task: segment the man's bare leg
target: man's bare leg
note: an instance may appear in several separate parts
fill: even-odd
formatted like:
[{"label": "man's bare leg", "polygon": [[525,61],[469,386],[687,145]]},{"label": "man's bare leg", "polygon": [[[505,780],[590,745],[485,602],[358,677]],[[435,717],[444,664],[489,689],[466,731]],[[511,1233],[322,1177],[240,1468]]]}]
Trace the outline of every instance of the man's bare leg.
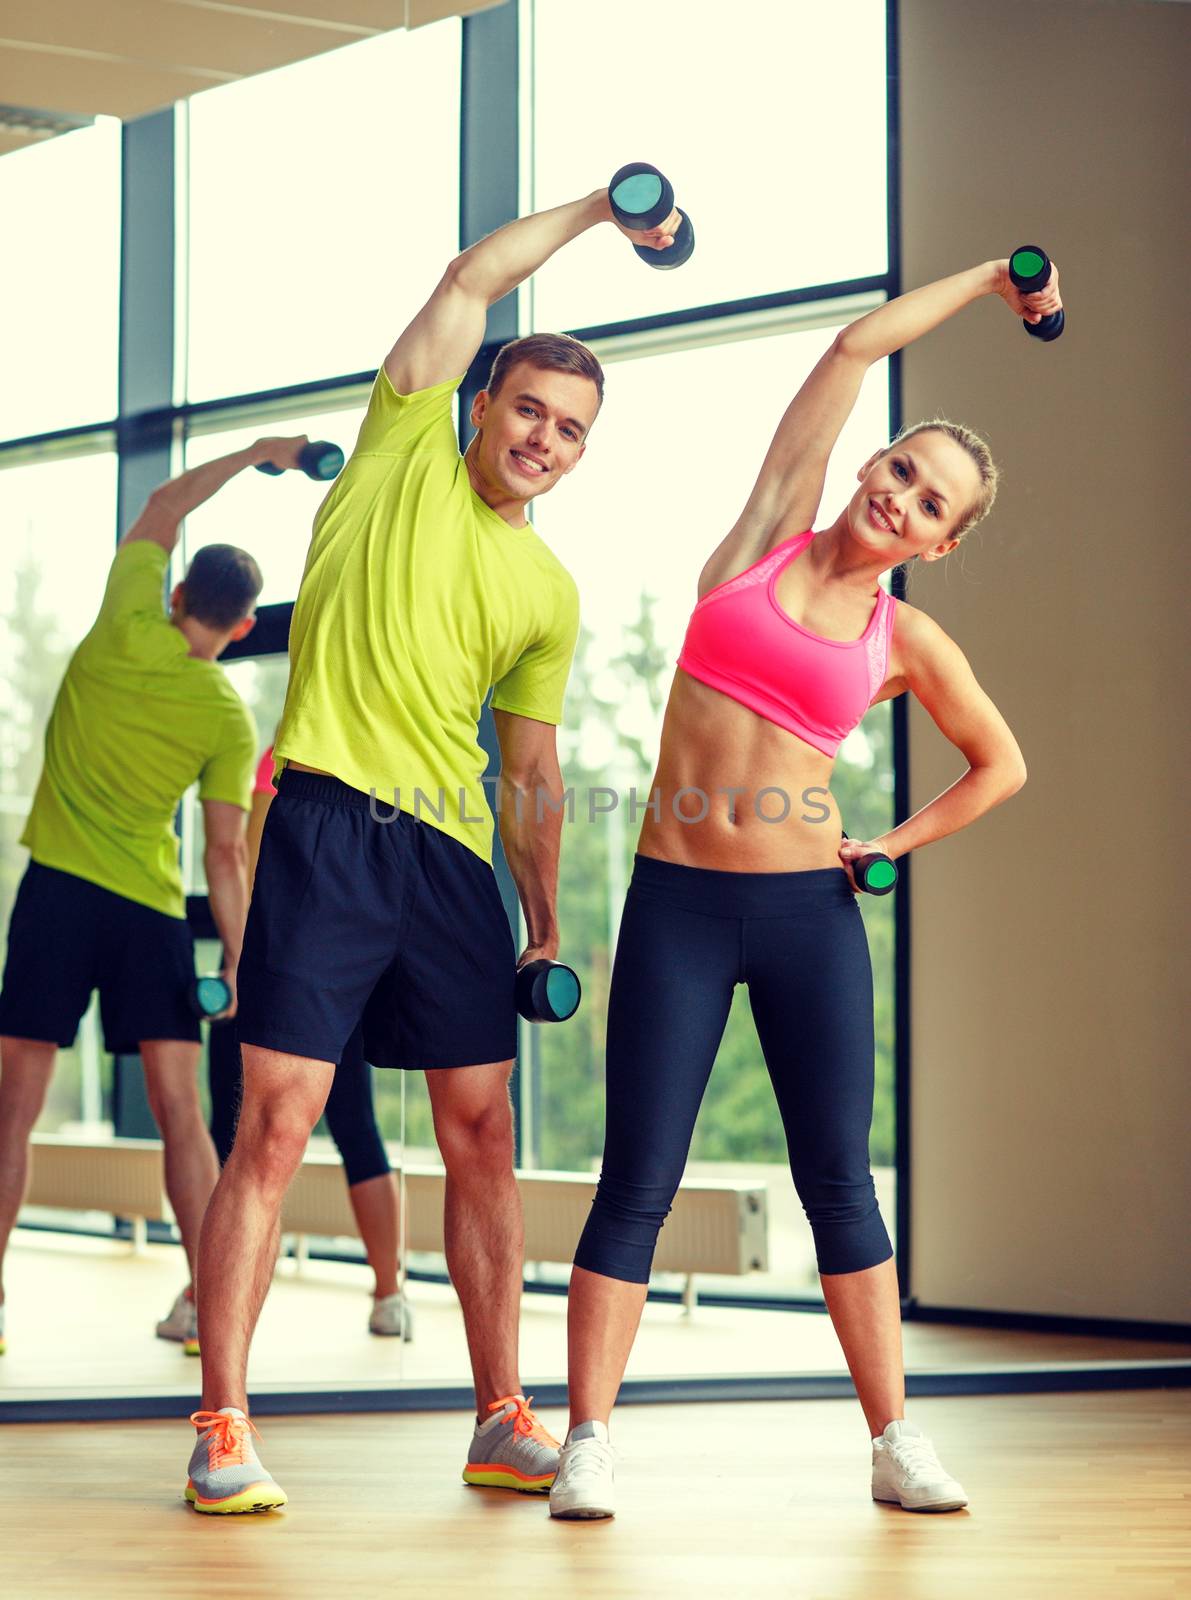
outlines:
[{"label": "man's bare leg", "polygon": [[195,1042],[172,1040],[143,1040],[140,1044],[149,1104],[162,1137],[164,1149],[164,1178],[166,1190],[179,1228],[192,1282],[195,1274],[199,1235],[205,1210],[218,1177],[218,1161],[202,1112],[198,1086],[200,1046]]},{"label": "man's bare leg", "polygon": [[0,1039],[0,1305],[4,1299],[2,1272],[9,1238],[23,1200],[28,1181],[29,1163],[29,1139],[42,1109],[57,1050],[56,1043],[5,1036]]},{"label": "man's bare leg", "polygon": [[322,1113],[336,1065],[245,1044],[243,1055],[243,1098],[235,1144],[214,1191],[202,1228],[196,1283],[203,1379],[203,1410],[215,1411],[232,1405],[247,1413],[246,1372],[250,1342],[270,1283],[277,1250],[282,1200],[303,1156],[311,1129]]},{"label": "man's bare leg", "polygon": [[462,1307],[475,1386],[478,1421],[487,1421],[490,1402],[521,1391],[518,1358],[519,1311],[523,1277],[523,1228],[520,1196],[513,1171],[513,1117],[508,1088],[513,1062],[426,1071],[437,1141],[446,1167],[444,1230],[448,1269]]}]

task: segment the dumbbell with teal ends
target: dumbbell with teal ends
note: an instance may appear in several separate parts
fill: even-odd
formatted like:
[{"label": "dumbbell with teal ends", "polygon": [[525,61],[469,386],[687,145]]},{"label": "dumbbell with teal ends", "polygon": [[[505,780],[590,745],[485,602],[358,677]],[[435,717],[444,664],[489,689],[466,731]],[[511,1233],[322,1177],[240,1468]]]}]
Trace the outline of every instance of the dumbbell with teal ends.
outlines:
[{"label": "dumbbell with teal ends", "polygon": [[[1037,293],[1046,287],[1050,280],[1052,265],[1045,251],[1038,245],[1025,245],[1014,250],[1009,260],[1009,276],[1015,287],[1023,294]],[[1025,331],[1033,338],[1046,342],[1055,340],[1062,334],[1065,324],[1064,310],[1060,310],[1045,316],[1035,324],[1022,319]]]},{"label": "dumbbell with teal ends", "polygon": [[[343,468],[345,459],[342,448],[328,441],[314,441],[306,444],[299,453],[298,468],[314,481],[329,481],[335,478]],[[281,475],[286,469],[271,462],[257,463],[257,471],[276,476]]]},{"label": "dumbbell with teal ends", "polygon": [[[609,186],[609,196],[614,217],[623,226],[635,231],[646,231],[663,224],[675,208],[673,187],[661,172],[650,164],[637,162],[622,166],[614,175]],[[671,270],[684,264],[693,253],[695,242],[693,227],[688,216],[679,210],[680,224],[672,244],[663,250],[656,250],[646,246],[634,245],[635,253],[650,266],[658,270]]]},{"label": "dumbbell with teal ends", "polygon": [[[892,858],[882,852],[870,852],[849,863],[856,884],[862,892],[878,896],[890,893],[898,882],[897,868]],[[842,837],[847,840],[848,835],[844,833]]]},{"label": "dumbbell with teal ends", "polygon": [[190,986],[189,997],[191,1009],[200,1020],[211,1021],[229,1008],[232,1002],[232,991],[225,979],[217,974],[197,976]]},{"label": "dumbbell with teal ends", "polygon": [[532,1023],[557,1022],[567,1021],[578,1010],[581,997],[581,986],[575,971],[564,964],[540,958],[518,969],[516,977],[515,1004],[520,1015]]}]

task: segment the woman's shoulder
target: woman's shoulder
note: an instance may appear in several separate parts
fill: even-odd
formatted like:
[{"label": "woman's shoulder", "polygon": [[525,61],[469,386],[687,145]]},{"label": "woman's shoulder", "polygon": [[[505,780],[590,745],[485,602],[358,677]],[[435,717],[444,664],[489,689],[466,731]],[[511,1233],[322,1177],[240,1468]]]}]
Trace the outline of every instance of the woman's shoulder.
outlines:
[{"label": "woman's shoulder", "polygon": [[900,679],[915,665],[924,663],[957,646],[937,621],[928,613],[903,600],[898,600],[895,609],[896,625],[893,637],[893,670]]}]

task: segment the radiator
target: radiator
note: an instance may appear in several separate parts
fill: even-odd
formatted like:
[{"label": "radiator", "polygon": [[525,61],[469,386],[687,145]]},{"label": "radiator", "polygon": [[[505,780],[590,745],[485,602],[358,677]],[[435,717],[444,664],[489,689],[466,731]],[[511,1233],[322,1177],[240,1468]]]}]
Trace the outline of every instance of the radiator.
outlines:
[{"label": "radiator", "polygon": [[[654,1264],[657,1271],[714,1273],[736,1275],[768,1269],[767,1196],[765,1187],[743,1180],[703,1180],[681,1188],[660,1237]],[[525,1224],[525,1260],[532,1262],[570,1262],[596,1189],[594,1176],[536,1170],[517,1173]],[[357,1236],[339,1158],[331,1154],[308,1155],[288,1192],[282,1214],[282,1231],[299,1234]],[[406,1246],[412,1251],[441,1252],[444,1179],[441,1169],[408,1166],[404,1171]]]},{"label": "radiator", "polygon": [[124,1217],[163,1220],[168,1215],[164,1198],[161,1142],[154,1140],[112,1139],[99,1145],[57,1135],[35,1135],[32,1140],[30,1185],[25,1200],[30,1205],[81,1211],[101,1211]]},{"label": "radiator", "polygon": [[[160,1141],[115,1139],[99,1144],[40,1134],[33,1138],[32,1173],[28,1205],[109,1212],[119,1216],[159,1220],[168,1215],[162,1188],[162,1158]],[[660,1237],[654,1265],[658,1271],[739,1275],[768,1269],[767,1193],[765,1187],[745,1180],[704,1179],[681,1188]],[[517,1174],[524,1212],[527,1262],[570,1262],[596,1187],[593,1175],[528,1170]],[[286,1196],[282,1214],[282,1231],[296,1235],[358,1236],[340,1160],[331,1153],[308,1153]],[[444,1176],[440,1168],[407,1167],[404,1174],[406,1246],[413,1251],[442,1252]]]}]

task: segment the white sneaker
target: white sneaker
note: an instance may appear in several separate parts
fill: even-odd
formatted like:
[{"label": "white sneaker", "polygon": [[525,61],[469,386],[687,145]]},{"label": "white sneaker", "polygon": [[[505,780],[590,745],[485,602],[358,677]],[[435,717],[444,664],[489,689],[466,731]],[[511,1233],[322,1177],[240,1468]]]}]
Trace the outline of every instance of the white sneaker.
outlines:
[{"label": "white sneaker", "polygon": [[872,1496],[875,1500],[899,1504],[903,1509],[917,1511],[946,1511],[960,1509],[969,1503],[961,1485],[944,1470],[930,1441],[918,1427],[901,1420],[889,1422],[881,1437],[873,1440]]},{"label": "white sneaker", "polygon": [[380,1336],[399,1337],[404,1341],[410,1341],[413,1336],[413,1310],[403,1292],[399,1291],[376,1301],[370,1316],[368,1325],[370,1333]]},{"label": "white sneaker", "polygon": [[184,1344],[185,1354],[199,1354],[196,1306],[193,1297],[193,1289],[188,1286],[177,1297],[167,1317],[156,1324],[156,1337]]},{"label": "white sneaker", "polygon": [[569,1432],[560,1452],[559,1467],[550,1491],[549,1506],[551,1517],[563,1519],[590,1519],[609,1518],[615,1516],[614,1471],[614,1452],[609,1440],[609,1430],[603,1422],[592,1420],[578,1425]]}]

